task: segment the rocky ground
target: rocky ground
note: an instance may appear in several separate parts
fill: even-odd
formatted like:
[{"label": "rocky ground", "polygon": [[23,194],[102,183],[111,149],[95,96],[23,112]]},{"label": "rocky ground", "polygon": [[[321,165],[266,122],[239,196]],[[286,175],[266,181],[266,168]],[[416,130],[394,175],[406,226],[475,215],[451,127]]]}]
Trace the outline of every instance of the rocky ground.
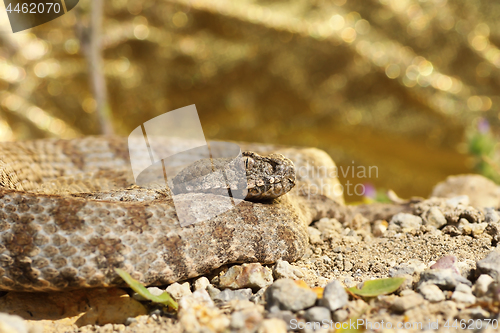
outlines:
[{"label": "rocky ground", "polygon": [[[166,290],[180,303],[178,313],[146,301],[132,291],[123,289],[102,289],[46,294],[9,292],[0,297],[0,311],[19,315],[27,321],[13,315],[0,314],[0,332],[245,332],[276,333],[290,331],[306,332],[361,331],[373,332],[453,331],[496,332],[500,324],[500,251],[497,247],[500,236],[500,193],[497,186],[477,176],[450,179],[436,187],[434,194],[443,198],[420,199],[399,203],[408,208],[386,220],[371,219],[360,213],[343,223],[333,219],[322,219],[309,226],[310,246],[304,257],[297,263],[281,261],[273,265],[247,264],[223,267],[212,275],[168,286]],[[345,287],[351,287],[368,280],[389,277],[404,277],[404,284],[393,294],[364,298],[346,292]],[[151,287],[151,293],[162,293],[161,288]],[[373,204],[367,210],[380,210],[380,205]]]}]

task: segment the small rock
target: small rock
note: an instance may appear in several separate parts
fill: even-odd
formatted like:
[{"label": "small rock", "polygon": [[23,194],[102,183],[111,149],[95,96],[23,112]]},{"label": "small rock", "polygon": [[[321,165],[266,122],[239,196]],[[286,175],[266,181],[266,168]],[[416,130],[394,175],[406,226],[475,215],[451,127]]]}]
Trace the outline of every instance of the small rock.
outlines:
[{"label": "small rock", "polygon": [[473,292],[475,296],[480,297],[487,295],[489,290],[490,285],[494,282],[494,279],[490,276],[482,273],[476,281],[473,288]]},{"label": "small rock", "polygon": [[195,291],[198,290],[203,290],[207,289],[208,285],[210,285],[208,278],[204,277],[199,277],[194,283],[194,287]]},{"label": "small rock", "polygon": [[426,284],[421,286],[418,290],[423,297],[430,302],[437,302],[444,301],[446,297],[439,287],[435,285],[431,284]]},{"label": "small rock", "polygon": [[384,220],[378,220],[374,222],[372,228],[372,232],[375,237],[382,237],[386,231],[388,226],[388,222]]},{"label": "small rock", "polygon": [[323,242],[321,238],[321,231],[313,227],[308,227],[309,240],[310,244],[322,244]]},{"label": "small rock", "polygon": [[254,302],[256,304],[265,304],[264,295],[267,288],[261,288],[261,289],[251,296],[249,300],[252,302]]},{"label": "small rock", "polygon": [[179,304],[178,319],[184,331],[191,332],[212,331],[221,332],[227,329],[230,323],[229,318],[222,313],[214,304],[207,291],[205,290],[197,290],[197,291],[180,299]]},{"label": "small rock", "polygon": [[394,215],[391,220],[389,224],[389,228],[392,225],[399,227],[398,230],[400,229],[401,232],[408,232],[414,230],[418,230],[422,224],[422,219],[421,217],[410,214],[404,213],[399,213],[395,215]]},{"label": "small rock", "polygon": [[286,333],[287,331],[287,324],[283,320],[275,318],[271,318],[269,319],[265,319],[261,324],[257,331],[257,333]]},{"label": "small rock", "polygon": [[453,197],[445,201],[446,205],[453,207],[456,207],[460,205],[467,206],[468,206],[470,201],[468,195],[461,195],[459,196]]},{"label": "small rock", "polygon": [[190,295],[192,294],[190,287],[190,284],[187,282],[180,284],[176,282],[167,287],[166,290],[175,300],[179,301],[183,296]]},{"label": "small rock", "polygon": [[255,332],[262,322],[263,318],[262,314],[258,311],[254,309],[250,309],[248,310],[236,311],[231,315],[231,319],[230,326],[233,330],[240,330],[246,332]]},{"label": "small rock", "polygon": [[209,284],[206,289],[210,297],[213,299],[220,293],[221,293],[221,289],[220,291],[219,289],[214,287],[213,285]]},{"label": "small rock", "polygon": [[424,284],[433,284],[438,286],[442,290],[454,290],[458,284],[463,283],[468,285],[472,285],[470,281],[460,275],[456,274],[450,269],[430,269],[421,273],[419,283],[419,287]]},{"label": "small rock", "polygon": [[[467,321],[472,320],[479,320],[491,318],[490,313],[483,309],[479,307],[474,307],[472,308],[468,308],[463,310],[459,312],[458,316],[457,316],[459,320],[463,320]],[[482,327],[486,327],[486,325],[490,323],[488,322],[483,322],[485,323],[481,323],[485,326]],[[478,325],[476,326],[477,328],[480,324],[478,323]]]},{"label": "small rock", "polygon": [[472,294],[472,288],[469,286],[462,283],[458,285],[457,285],[455,289],[455,292],[460,292],[473,295]]},{"label": "small rock", "polygon": [[403,313],[410,309],[415,307],[418,306],[424,302],[424,299],[422,295],[415,293],[412,294],[397,298],[391,306],[392,310],[398,313]]},{"label": "small rock", "polygon": [[268,309],[276,305],[279,309],[296,311],[311,307],[315,303],[317,296],[315,292],[310,289],[308,289],[298,286],[293,280],[287,279],[280,279],[273,283],[266,291],[266,297]]},{"label": "small rock", "polygon": [[[164,293],[164,290],[161,289],[156,287],[148,287],[147,289],[152,295],[157,296],[158,296]],[[147,301],[149,300],[145,298],[139,294],[134,292],[131,297],[139,301]]]},{"label": "small rock", "polygon": [[430,208],[427,214],[426,220],[426,224],[433,226],[437,228],[441,228],[443,226],[447,223],[446,219],[444,215],[439,208],[434,206]]},{"label": "small rock", "polygon": [[460,291],[454,291],[451,298],[454,301],[460,303],[470,304],[474,304],[476,302],[476,298],[472,293],[468,293]]},{"label": "small rock", "polygon": [[309,322],[323,322],[323,320],[330,321],[331,319],[331,314],[329,309],[325,307],[317,306],[316,306],[309,309],[305,312],[304,318]]},{"label": "small rock", "polygon": [[457,258],[453,255],[449,255],[439,258],[431,267],[430,265],[430,269],[450,269],[456,274],[460,275],[460,272],[457,265]]},{"label": "small rock", "polygon": [[487,274],[491,276],[494,280],[499,281],[500,279],[500,251],[496,250],[492,250],[483,260],[476,261],[477,271],[480,274]]},{"label": "small rock", "polygon": [[278,260],[273,268],[273,275],[275,279],[286,278],[294,280],[297,280],[305,276],[304,275],[304,274],[300,268],[293,266],[286,261],[280,260]]},{"label": "small rock", "polygon": [[343,322],[347,320],[349,316],[349,312],[347,310],[341,309],[339,309],[333,312],[332,319],[336,322]]},{"label": "small rock", "polygon": [[337,220],[336,219],[322,218],[317,222],[315,223],[315,227],[320,231],[323,239],[331,238],[341,230],[343,229],[343,227],[341,223]]},{"label": "small rock", "polygon": [[488,207],[486,208],[485,209],[485,222],[488,223],[496,223],[500,221],[500,217],[498,213],[494,208]]},{"label": "small rock", "polygon": [[28,328],[24,319],[16,315],[12,315],[5,313],[0,313],[0,333],[28,333]]},{"label": "small rock", "polygon": [[260,263],[251,263],[249,264],[235,265],[229,268],[227,272],[222,276],[220,278],[219,283],[219,287],[223,288],[240,289],[245,288],[260,289],[273,283],[272,273],[270,269],[261,265]]},{"label": "small rock", "polygon": [[234,300],[249,300],[252,295],[252,290],[249,288],[245,289],[236,290],[226,289],[221,292],[214,297],[213,298],[214,301],[224,302],[228,302]]},{"label": "small rock", "polygon": [[326,307],[332,311],[334,311],[342,307],[348,303],[348,296],[344,288],[340,282],[336,280],[331,281],[333,282],[328,283],[324,289],[323,296],[319,302],[320,305]]}]

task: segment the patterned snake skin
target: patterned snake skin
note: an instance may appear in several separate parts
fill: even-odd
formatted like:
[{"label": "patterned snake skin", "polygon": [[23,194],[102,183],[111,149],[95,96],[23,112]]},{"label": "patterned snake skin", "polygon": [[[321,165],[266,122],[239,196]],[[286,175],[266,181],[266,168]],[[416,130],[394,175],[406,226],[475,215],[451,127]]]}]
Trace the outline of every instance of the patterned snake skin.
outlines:
[{"label": "patterned snake skin", "polygon": [[[307,226],[312,220],[325,216],[334,216],[338,208],[343,204],[341,195],[336,195],[334,187],[339,182],[327,172],[336,166],[325,152],[311,148],[279,148],[256,144],[240,144],[241,148],[262,154],[281,153],[294,161],[297,172],[297,184],[291,192],[276,199],[262,202],[243,201],[232,209],[205,221],[181,227],[168,189],[142,188],[134,185],[129,159],[129,149],[137,149],[123,138],[113,137],[89,137],[81,139],[67,140],[48,139],[23,142],[0,143],[0,290],[49,291],[91,287],[104,287],[123,284],[113,268],[121,268],[146,285],[161,285],[198,276],[230,263],[258,262],[269,264],[279,259],[294,261],[303,255],[308,241]],[[204,194],[205,204],[199,207],[187,207],[195,214],[209,214],[211,209],[225,204],[224,197],[214,194]],[[179,203],[189,205],[189,199],[202,194],[186,193],[179,196]],[[150,157],[144,152],[146,162]]]}]

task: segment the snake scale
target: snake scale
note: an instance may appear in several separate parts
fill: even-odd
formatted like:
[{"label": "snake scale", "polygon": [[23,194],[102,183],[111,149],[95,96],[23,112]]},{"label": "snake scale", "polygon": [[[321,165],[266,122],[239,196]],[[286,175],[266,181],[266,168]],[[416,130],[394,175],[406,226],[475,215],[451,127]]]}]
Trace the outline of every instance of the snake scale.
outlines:
[{"label": "snake scale", "polygon": [[[336,179],[327,172],[336,166],[326,152],[313,148],[297,148],[269,146],[261,144],[240,144],[241,150],[256,152],[251,154],[283,154],[294,162],[297,176],[295,187],[287,194],[275,199],[261,202],[243,201],[233,208],[204,221],[183,227],[179,225],[169,189],[135,187],[130,168],[129,150],[139,149],[122,137],[86,137],[72,140],[42,139],[33,141],[0,143],[0,290],[35,291],[54,291],[93,287],[105,287],[123,284],[113,268],[121,268],[146,285],[163,285],[205,274],[225,264],[252,262],[270,264],[280,259],[293,261],[302,257],[308,242],[307,225],[322,216],[335,216],[343,206],[342,194],[335,193]],[[199,207],[189,207],[194,215],[206,213],[213,207],[224,204],[223,197],[216,194],[204,194],[204,204]],[[179,203],[189,205],[188,199],[202,194],[187,193],[179,196]],[[166,143],[162,148],[168,150],[170,145],[180,143]],[[280,155],[276,155],[274,164],[279,164]],[[253,160],[245,166],[253,168]]]}]

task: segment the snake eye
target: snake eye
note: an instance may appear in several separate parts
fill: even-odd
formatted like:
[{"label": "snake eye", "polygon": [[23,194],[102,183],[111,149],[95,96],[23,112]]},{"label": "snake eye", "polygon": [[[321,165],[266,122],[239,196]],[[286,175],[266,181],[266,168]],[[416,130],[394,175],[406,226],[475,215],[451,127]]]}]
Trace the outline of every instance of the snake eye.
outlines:
[{"label": "snake eye", "polygon": [[244,159],[245,168],[248,170],[252,168],[253,168],[253,167],[255,163],[254,159],[250,157],[246,156],[242,159]]}]

